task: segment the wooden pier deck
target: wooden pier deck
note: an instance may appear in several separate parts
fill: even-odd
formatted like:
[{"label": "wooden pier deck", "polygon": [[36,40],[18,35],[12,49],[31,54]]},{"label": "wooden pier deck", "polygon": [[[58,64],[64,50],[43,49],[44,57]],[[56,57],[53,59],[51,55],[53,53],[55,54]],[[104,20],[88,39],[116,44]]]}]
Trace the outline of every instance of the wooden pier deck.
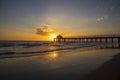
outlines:
[{"label": "wooden pier deck", "polygon": [[115,42],[120,43],[120,36],[115,37],[117,36],[106,37],[108,36],[104,37],[106,36],[102,37],[86,37],[72,38],[66,38],[60,37],[54,38],[54,42],[79,42],[83,43],[92,42],[105,42],[105,43],[109,42],[114,43]]}]

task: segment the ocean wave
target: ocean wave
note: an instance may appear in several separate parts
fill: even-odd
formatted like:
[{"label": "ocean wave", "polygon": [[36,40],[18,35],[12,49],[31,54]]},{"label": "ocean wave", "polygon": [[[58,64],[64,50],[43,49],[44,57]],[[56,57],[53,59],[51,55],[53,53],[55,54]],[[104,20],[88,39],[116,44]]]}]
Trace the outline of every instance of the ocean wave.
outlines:
[{"label": "ocean wave", "polygon": [[92,47],[87,45],[85,46],[81,46],[71,47],[61,48],[63,47],[60,48],[49,50],[38,51],[30,52],[11,52],[7,51],[9,52],[0,53],[0,58],[10,58],[13,57],[11,58],[15,57],[19,57],[23,56],[21,57],[26,56],[31,56],[39,54],[51,52],[65,50],[71,50],[81,48],[86,48],[84,47],[88,48],[86,47]]},{"label": "ocean wave", "polygon": [[1,43],[0,46],[1,46],[0,51],[0,58],[10,57],[14,57],[27,56],[34,55],[38,54],[51,52],[63,50],[67,50],[80,48],[84,48],[96,46],[105,45],[105,43],[71,43],[65,42],[61,43],[51,42],[42,42],[36,41],[38,42],[34,41],[4,41],[6,42],[2,41],[4,42],[0,42]]}]

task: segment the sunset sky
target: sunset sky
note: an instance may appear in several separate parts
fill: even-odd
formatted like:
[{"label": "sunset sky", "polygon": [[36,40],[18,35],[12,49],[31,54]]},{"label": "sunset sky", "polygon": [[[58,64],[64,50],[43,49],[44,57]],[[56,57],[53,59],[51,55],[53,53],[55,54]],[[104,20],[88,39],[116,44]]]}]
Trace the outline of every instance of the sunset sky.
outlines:
[{"label": "sunset sky", "polygon": [[0,40],[49,40],[52,38],[49,36],[54,35],[61,34],[64,36],[70,36],[89,35],[109,34],[120,34],[120,0],[0,0]]}]

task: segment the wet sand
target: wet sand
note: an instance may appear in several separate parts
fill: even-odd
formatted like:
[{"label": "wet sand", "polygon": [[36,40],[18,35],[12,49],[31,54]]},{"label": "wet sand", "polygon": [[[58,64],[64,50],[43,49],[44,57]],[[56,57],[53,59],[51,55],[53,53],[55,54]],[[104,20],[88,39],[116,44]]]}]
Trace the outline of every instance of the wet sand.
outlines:
[{"label": "wet sand", "polygon": [[[94,50],[96,49],[90,50],[84,50],[76,49],[74,50],[69,50],[52,52],[45,54],[35,56],[27,57],[8,58],[1,58],[0,61],[0,80],[83,80],[81,79],[86,80],[107,80],[111,79],[112,80],[117,80],[117,76],[119,76],[119,70],[120,65],[119,60],[120,55],[117,55],[120,51],[119,49],[102,49]],[[106,75],[104,77],[104,74],[108,74]],[[108,78],[109,74],[111,76]]]},{"label": "wet sand", "polygon": [[120,80],[120,53],[119,53],[116,55],[111,59],[105,63],[97,69],[91,72],[85,76],[84,75],[83,79],[80,80]]}]

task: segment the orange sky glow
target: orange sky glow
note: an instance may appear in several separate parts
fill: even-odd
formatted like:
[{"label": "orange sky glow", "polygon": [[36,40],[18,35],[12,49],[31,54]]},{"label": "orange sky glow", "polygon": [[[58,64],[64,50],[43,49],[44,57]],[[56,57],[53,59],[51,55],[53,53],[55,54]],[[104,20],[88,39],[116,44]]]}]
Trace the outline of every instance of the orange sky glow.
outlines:
[{"label": "orange sky glow", "polygon": [[116,1],[112,0],[111,0],[112,2],[105,0],[104,3],[100,0],[100,3],[99,3],[95,1],[93,2],[90,0],[84,2],[84,0],[76,0],[78,1],[70,0],[69,2],[66,0],[60,1],[62,0],[57,0],[49,1],[51,0],[46,1],[38,0],[33,0],[32,4],[30,1],[24,0],[19,2],[17,1],[2,0],[1,4],[2,4],[0,9],[2,13],[0,15],[0,40],[35,40],[39,41],[40,40],[44,40],[51,41],[56,35],[60,34],[64,37],[78,36],[91,35],[95,35],[114,34],[120,34],[120,11],[120,7]]}]

